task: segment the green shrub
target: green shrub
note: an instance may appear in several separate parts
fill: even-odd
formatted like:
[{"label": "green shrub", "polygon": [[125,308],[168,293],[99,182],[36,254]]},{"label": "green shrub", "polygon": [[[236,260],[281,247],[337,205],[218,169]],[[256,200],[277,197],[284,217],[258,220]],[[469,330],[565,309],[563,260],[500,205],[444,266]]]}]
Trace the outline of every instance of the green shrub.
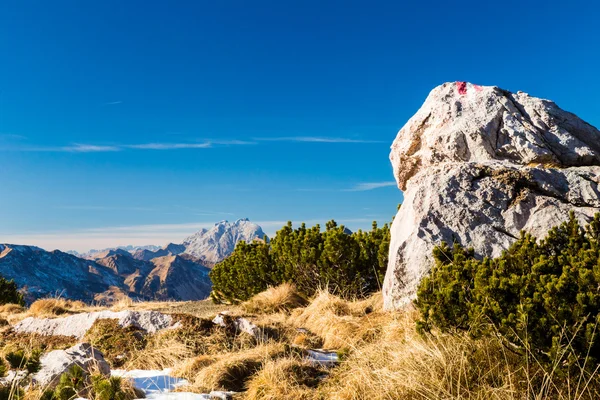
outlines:
[{"label": "green shrub", "polygon": [[69,371],[61,375],[54,392],[54,399],[59,400],[70,400],[76,397],[84,397],[85,386],[85,371],[78,365],[74,365]]},{"label": "green shrub", "polygon": [[495,335],[501,338],[509,349],[528,357],[533,356],[538,362],[571,367],[587,357],[589,366],[600,360],[600,343],[598,339],[600,315],[600,214],[596,215],[588,226],[582,229],[572,213],[568,221],[550,230],[546,238],[540,241],[525,233],[507,250],[499,258],[478,260],[474,258],[472,250],[456,245],[451,249],[444,244],[434,250],[435,264],[429,277],[423,279],[418,288],[416,304],[421,316],[418,327],[425,331],[435,327],[444,331],[465,330],[475,337]]},{"label": "green shrub", "polygon": [[5,357],[12,369],[26,369],[30,373],[34,373],[38,371],[41,365],[40,362],[40,357],[43,352],[39,349],[34,349],[28,353],[22,349],[17,349],[6,354]]},{"label": "green shrub", "polygon": [[0,383],[0,400],[18,400],[23,398],[24,396],[24,391],[20,387],[12,385],[1,385]]},{"label": "green shrub", "polygon": [[294,283],[299,291],[307,295],[312,295],[320,288],[327,288],[335,294],[350,297],[364,296],[380,289],[387,265],[390,236],[390,230],[387,224],[380,228],[374,223],[371,231],[359,231],[351,234],[342,226],[338,226],[335,221],[329,221],[324,232],[319,225],[309,228],[304,224],[294,230],[291,221],[279,231],[273,240],[257,241],[249,244],[240,242],[231,256],[215,266],[210,274],[214,290],[211,296],[214,301],[244,301],[270,287],[277,286],[285,282]]},{"label": "green shrub", "polygon": [[24,299],[22,294],[18,292],[18,288],[16,283],[12,280],[9,281],[2,277],[0,277],[0,305],[9,303],[16,304],[23,306],[25,305]]},{"label": "green shrub", "polygon": [[0,359],[0,377],[4,377],[6,374],[7,370],[5,361],[1,358]]},{"label": "green shrub", "polygon": [[43,391],[39,399],[37,400],[56,400],[55,393],[53,390],[48,389]]},{"label": "green shrub", "polygon": [[133,326],[125,327],[121,327],[116,319],[99,319],[93,324],[84,337],[85,341],[102,352],[106,360],[110,363],[113,368],[121,366],[128,361],[131,355],[145,348],[146,344],[146,340],[142,330]]},{"label": "green shrub", "polygon": [[26,362],[26,358],[24,350],[20,349],[14,351],[8,352],[5,356],[6,361],[8,362],[12,369],[21,369],[25,367]]},{"label": "green shrub", "polygon": [[101,375],[94,375],[91,380],[92,382],[92,388],[93,398],[96,400],[133,400],[134,397],[133,392],[129,393],[123,390],[122,383],[122,378],[118,377],[111,377],[107,378]]}]

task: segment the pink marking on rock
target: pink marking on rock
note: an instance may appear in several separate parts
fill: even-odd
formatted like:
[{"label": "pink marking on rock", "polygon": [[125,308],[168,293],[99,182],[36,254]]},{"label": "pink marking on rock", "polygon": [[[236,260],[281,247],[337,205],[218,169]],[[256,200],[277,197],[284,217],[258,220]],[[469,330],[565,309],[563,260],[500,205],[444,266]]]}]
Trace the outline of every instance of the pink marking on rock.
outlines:
[{"label": "pink marking on rock", "polygon": [[457,86],[457,90],[459,94],[464,95],[467,93],[467,82],[457,81],[456,84]]},{"label": "pink marking on rock", "polygon": [[483,89],[483,87],[482,86],[473,84],[472,86],[478,91],[482,91]]}]

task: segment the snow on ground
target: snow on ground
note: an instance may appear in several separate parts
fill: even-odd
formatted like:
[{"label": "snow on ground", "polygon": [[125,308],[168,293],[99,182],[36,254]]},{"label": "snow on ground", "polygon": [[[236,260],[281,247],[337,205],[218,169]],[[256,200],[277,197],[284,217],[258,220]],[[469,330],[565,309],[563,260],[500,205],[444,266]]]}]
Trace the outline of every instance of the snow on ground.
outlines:
[{"label": "snow on ground", "polygon": [[335,366],[339,361],[339,357],[337,352],[331,352],[319,350],[307,350],[307,359],[314,364],[317,364],[328,367]]},{"label": "snow on ground", "polygon": [[175,389],[188,384],[187,380],[170,376],[171,370],[169,369],[164,370],[133,370],[129,371],[121,370],[112,370],[111,373],[114,376],[118,376],[132,380],[135,387],[142,390],[146,395],[146,399],[157,400],[206,400],[211,399],[210,394],[199,394],[187,392],[174,392]]}]

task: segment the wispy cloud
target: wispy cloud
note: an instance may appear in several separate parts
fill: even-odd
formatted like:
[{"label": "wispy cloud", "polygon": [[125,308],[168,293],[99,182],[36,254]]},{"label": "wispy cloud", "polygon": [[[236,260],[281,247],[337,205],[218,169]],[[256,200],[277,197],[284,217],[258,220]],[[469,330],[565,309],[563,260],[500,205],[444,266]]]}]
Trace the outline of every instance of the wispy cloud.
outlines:
[{"label": "wispy cloud", "polygon": [[302,136],[291,136],[289,137],[273,137],[253,138],[253,140],[260,141],[290,142],[322,143],[383,143],[382,141],[378,141],[361,139],[352,138],[332,137],[324,137]]},{"label": "wispy cloud", "polygon": [[293,137],[253,138],[250,140],[224,139],[205,139],[197,141],[183,142],[158,142],[123,144],[104,144],[82,143],[74,143],[62,146],[22,146],[14,145],[0,149],[6,151],[45,152],[91,153],[114,152],[129,150],[172,150],[195,149],[204,149],[225,146],[237,146],[256,145],[262,142],[292,142],[315,143],[381,143],[383,142],[362,139],[331,137],[315,137],[295,136]]},{"label": "wispy cloud", "polygon": [[359,183],[357,184],[353,187],[349,189],[345,189],[344,191],[367,191],[381,188],[386,187],[396,186],[397,185],[395,181],[387,181],[383,182],[369,182]]},{"label": "wispy cloud", "polygon": [[22,135],[7,133],[0,133],[0,139],[13,140],[25,140],[28,138]]},{"label": "wispy cloud", "polygon": [[107,145],[102,145],[80,144],[76,143],[71,145],[63,146],[51,146],[43,147],[39,146],[31,147],[19,147],[11,149],[15,151],[38,152],[58,152],[81,153],[106,152],[114,152],[122,150],[119,146]]},{"label": "wispy cloud", "polygon": [[122,104],[122,101],[118,100],[119,101],[113,101],[104,103],[104,105],[117,105]]},{"label": "wispy cloud", "polygon": [[187,149],[195,149],[208,148],[212,145],[209,141],[204,143],[150,143],[142,144],[126,145],[122,145],[121,147],[130,149],[147,150],[164,150]]},{"label": "wispy cloud", "polygon": [[[186,237],[203,228],[211,228],[215,222],[203,222],[172,224],[157,224],[122,226],[104,227],[67,231],[37,232],[25,232],[18,234],[0,234],[0,243],[12,243],[38,246],[48,250],[59,249],[64,251],[69,250],[86,251],[92,248],[106,248],[127,245],[146,245],[150,244],[163,245],[171,242],[179,243]],[[374,218],[338,218],[334,218],[338,223],[348,226],[351,230],[368,229]],[[277,231],[287,224],[287,220],[263,220],[254,222],[260,225],[268,236],[273,237]],[[303,222],[310,226],[318,224],[324,227],[327,219],[322,219],[292,220],[293,226],[298,226]],[[381,221],[387,222],[386,218],[375,218]]]},{"label": "wispy cloud", "polygon": [[65,151],[70,152],[80,152],[84,153],[91,152],[109,152],[120,151],[120,148],[117,146],[93,145],[87,144],[76,144],[68,146],[61,148]]},{"label": "wispy cloud", "polygon": [[64,146],[42,146],[14,147],[3,150],[36,152],[60,152],[81,153],[104,152],[114,152],[126,150],[170,150],[193,149],[204,149],[219,146],[229,146],[252,145],[256,144],[256,142],[245,141],[241,140],[208,140],[200,142],[190,142],[186,143],[182,142],[177,143],[167,142],[159,142],[132,144],[112,144],[108,145],[86,144],[76,143]]}]

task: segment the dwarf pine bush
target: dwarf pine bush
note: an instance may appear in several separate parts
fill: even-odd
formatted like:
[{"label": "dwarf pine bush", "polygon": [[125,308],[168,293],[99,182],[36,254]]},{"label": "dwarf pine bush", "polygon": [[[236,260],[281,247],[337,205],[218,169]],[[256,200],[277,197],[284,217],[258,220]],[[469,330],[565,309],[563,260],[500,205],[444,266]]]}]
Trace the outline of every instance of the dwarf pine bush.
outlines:
[{"label": "dwarf pine bush", "polygon": [[538,241],[529,234],[522,233],[519,239],[498,258],[474,259],[473,250],[456,245],[451,248],[444,244],[434,250],[435,264],[429,277],[423,279],[418,289],[416,304],[421,316],[418,327],[423,332],[435,327],[443,331],[465,330],[475,337],[490,335],[499,336],[508,348],[525,356],[534,356],[537,361],[556,364],[559,359],[562,366],[574,364],[586,359],[595,364],[600,360],[599,322],[600,314],[600,213],[586,227],[582,227],[571,212],[569,220],[550,230],[543,240]]},{"label": "dwarf pine bush", "polygon": [[22,294],[18,292],[17,284],[12,280],[8,280],[0,276],[0,305],[9,303],[16,304],[23,306],[25,303]]},{"label": "dwarf pine bush", "polygon": [[308,295],[313,295],[319,288],[328,288],[331,292],[348,297],[359,297],[367,295],[380,289],[387,266],[390,237],[390,227],[386,224],[379,228],[375,222],[370,231],[358,231],[350,234],[343,226],[338,226],[334,220],[327,222],[324,232],[318,224],[309,228],[304,224],[294,230],[291,221],[281,229],[271,241],[240,242],[231,255],[212,269],[210,276],[213,283],[212,299],[216,301],[228,300],[233,301],[246,300],[259,293],[283,283],[293,283],[299,292]]}]

